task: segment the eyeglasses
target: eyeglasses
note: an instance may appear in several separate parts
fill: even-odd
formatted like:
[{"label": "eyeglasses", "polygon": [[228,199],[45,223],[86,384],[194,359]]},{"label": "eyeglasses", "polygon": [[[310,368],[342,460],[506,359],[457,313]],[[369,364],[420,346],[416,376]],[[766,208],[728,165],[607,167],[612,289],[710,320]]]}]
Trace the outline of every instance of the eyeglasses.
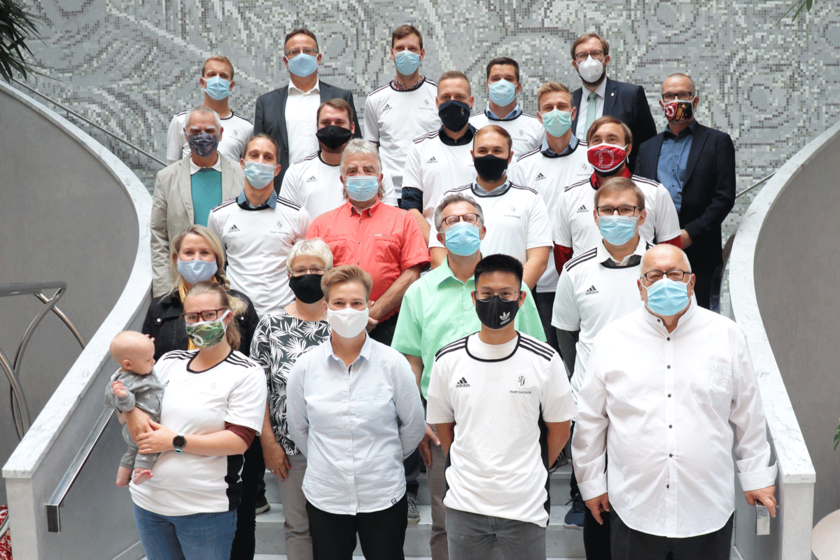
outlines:
[{"label": "eyeglasses", "polygon": [[182,320],[187,324],[193,324],[202,321],[216,321],[228,308],[220,308],[218,309],[213,309],[196,312],[182,313],[181,316]]},{"label": "eyeglasses", "polygon": [[316,56],[318,54],[318,50],[313,48],[305,47],[307,48],[295,48],[285,52],[286,58],[292,58],[302,53],[312,56]]},{"label": "eyeglasses", "polygon": [[213,126],[209,126],[211,127],[206,127],[202,129],[201,127],[189,127],[187,130],[188,134],[192,135],[199,134],[203,132],[213,135],[217,133],[217,129]]},{"label": "eyeglasses", "polygon": [[685,271],[677,269],[673,269],[666,272],[655,270],[646,273],[641,276],[651,283],[655,283],[665,277],[673,281],[682,281],[686,275],[690,275],[692,271]]},{"label": "eyeglasses", "polygon": [[661,95],[663,101],[667,102],[671,102],[675,100],[675,99],[687,101],[693,99],[694,95],[692,92],[666,92]]},{"label": "eyeglasses", "polygon": [[309,268],[300,268],[292,270],[292,276],[298,277],[303,275],[310,274],[323,275],[326,270],[324,267],[313,267]]},{"label": "eyeglasses", "polygon": [[461,215],[451,215],[447,217],[443,220],[443,224],[448,227],[454,225],[460,221],[463,221],[470,224],[477,224],[480,220],[479,215],[474,213],[469,213]]},{"label": "eyeglasses", "polygon": [[579,52],[575,54],[575,61],[579,63],[585,61],[590,55],[594,59],[596,59],[602,62],[605,55],[604,51],[600,50],[596,50],[588,52]]},{"label": "eyeglasses", "polygon": [[514,301],[518,299],[520,294],[522,293],[521,290],[507,290],[507,289],[499,292],[495,292],[488,290],[482,290],[473,292],[478,301],[487,302],[493,297],[497,295],[504,301]]},{"label": "eyeglasses", "polygon": [[636,206],[626,205],[619,206],[617,207],[604,205],[606,206],[598,206],[597,211],[599,216],[610,216],[618,212],[618,215],[628,217],[635,215],[636,210],[640,210],[640,208]]}]

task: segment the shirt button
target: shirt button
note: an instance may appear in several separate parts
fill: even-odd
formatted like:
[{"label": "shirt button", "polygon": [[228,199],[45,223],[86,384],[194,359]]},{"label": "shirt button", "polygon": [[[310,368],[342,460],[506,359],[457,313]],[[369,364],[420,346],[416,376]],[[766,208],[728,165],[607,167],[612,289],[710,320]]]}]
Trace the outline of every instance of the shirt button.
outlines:
[{"label": "shirt button", "polygon": [[672,429],[673,426],[671,425],[669,425],[669,429]]},{"label": "shirt button", "polygon": [[668,364],[667,369],[670,369],[672,367],[669,365]]},{"label": "shirt button", "polygon": [[669,454],[669,458],[672,458],[673,456],[673,454]]},{"label": "shirt button", "polygon": [[668,485],[667,483],[666,488],[668,488],[669,490],[670,486],[669,483]]},{"label": "shirt button", "polygon": [[671,340],[669,336],[667,339],[667,341],[670,341]]},{"label": "shirt button", "polygon": [[670,398],[673,396],[670,394],[667,395],[669,399]]}]

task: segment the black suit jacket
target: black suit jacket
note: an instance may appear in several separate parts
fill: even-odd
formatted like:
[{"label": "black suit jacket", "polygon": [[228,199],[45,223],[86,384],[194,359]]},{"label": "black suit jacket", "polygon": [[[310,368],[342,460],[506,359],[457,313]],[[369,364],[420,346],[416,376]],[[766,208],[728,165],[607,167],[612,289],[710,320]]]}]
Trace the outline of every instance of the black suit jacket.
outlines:
[{"label": "black suit jacket", "polygon": [[[631,171],[636,172],[635,166],[639,147],[646,141],[656,135],[656,128],[643,87],[636,85],[615,81],[607,77],[606,82],[603,115],[613,116],[619,119],[629,127],[633,136],[633,149],[629,157],[628,165]],[[573,92],[573,106],[578,108],[579,115],[582,93],[582,87]],[[578,121],[576,116],[572,125],[572,130],[576,130]]]},{"label": "black suit jacket", "polygon": [[[693,138],[688,157],[679,216],[680,227],[686,230],[693,243],[686,249],[692,268],[709,272],[722,262],[722,243],[721,224],[734,206],[736,191],[735,149],[731,137],[727,134],[704,126],[694,121],[689,126]],[[658,181],[657,168],[665,132],[663,132],[643,144],[639,151],[636,174]]]},{"label": "black suit jacket", "polygon": [[[256,102],[254,126],[254,134],[265,133],[273,137],[280,147],[280,157],[281,171],[275,179],[274,184],[275,191],[279,194],[284,175],[289,166],[289,141],[285,118],[286,103],[288,98],[289,85],[259,96]],[[349,91],[320,81],[320,99],[322,103],[331,99],[340,98],[348,102],[353,109],[355,128],[354,136],[361,139],[361,129],[358,119],[358,115],[353,100],[353,94]]]}]

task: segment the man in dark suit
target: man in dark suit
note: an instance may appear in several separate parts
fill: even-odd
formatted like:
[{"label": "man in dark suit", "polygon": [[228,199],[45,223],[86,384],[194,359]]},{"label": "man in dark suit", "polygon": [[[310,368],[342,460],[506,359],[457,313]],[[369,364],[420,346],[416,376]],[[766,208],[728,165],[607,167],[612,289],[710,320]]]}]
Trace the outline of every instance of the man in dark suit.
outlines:
[{"label": "man in dark suit", "polygon": [[636,174],[662,183],[671,195],[679,216],[682,246],[689,258],[696,278],[695,292],[699,306],[709,308],[713,281],[716,270],[722,263],[722,241],[721,224],[734,206],[736,181],[734,146],[730,135],[699,124],[693,115],[700,101],[693,80],[685,74],[673,74],[663,82],[661,106],[669,122],[666,130],[640,146]]},{"label": "man in dark suit", "polygon": [[290,163],[303,158],[318,150],[316,116],[318,108],[322,102],[337,98],[347,101],[353,109],[355,128],[354,137],[361,138],[361,130],[351,92],[320,81],[317,73],[322,59],[315,34],[304,28],[296,28],[285,37],[283,60],[290,74],[290,84],[263,95],[257,99],[255,113],[254,134],[266,133],[273,137],[280,147],[280,160],[281,170],[274,182],[275,191],[280,192],[283,177]]},{"label": "man in dark suit", "polygon": [[[573,91],[573,106],[579,109],[571,127],[578,139],[585,141],[589,127],[593,121],[605,115],[614,116],[627,124],[631,131],[635,144],[640,145],[656,134],[656,128],[643,87],[613,80],[606,76],[606,69],[610,61],[609,44],[606,39],[594,33],[585,33],[577,38],[571,48],[572,64],[581,77],[583,87]],[[628,168],[635,173],[636,150],[629,154]]]}]

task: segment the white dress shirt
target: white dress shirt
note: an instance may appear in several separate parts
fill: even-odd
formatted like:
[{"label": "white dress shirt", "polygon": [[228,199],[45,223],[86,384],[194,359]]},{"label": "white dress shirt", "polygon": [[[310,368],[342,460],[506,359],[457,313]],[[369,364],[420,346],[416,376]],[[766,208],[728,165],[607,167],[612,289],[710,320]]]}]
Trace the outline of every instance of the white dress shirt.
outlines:
[{"label": "white dress shirt", "polygon": [[684,538],[710,533],[722,528],[733,513],[735,500],[733,450],[741,486],[746,492],[775,484],[777,465],[770,465],[771,449],[766,437],[766,422],[744,334],[731,320],[697,306],[694,300],[671,334],[660,320],[644,308],[612,322],[596,336],[588,367],[588,375],[578,396],[579,415],[573,438],[573,462],[583,500],[588,500],[608,492],[611,506],[629,528],[657,536]]},{"label": "white dress shirt", "polygon": [[319,149],[319,145],[316,137],[317,127],[317,111],[320,104],[320,79],[311,90],[304,92],[298,88],[290,81],[285,111],[285,119],[289,144],[289,161],[294,162],[305,157]]},{"label": "white dress shirt", "polygon": [[[577,115],[577,126],[575,134],[579,140],[585,141],[587,133],[586,126],[589,102],[588,98],[590,91],[586,87],[582,87],[581,92],[581,99]],[[593,92],[596,94],[595,105],[596,114],[594,120],[603,116],[603,110],[605,97],[606,83],[606,77]]]},{"label": "white dress shirt", "polygon": [[424,412],[413,372],[404,356],[395,350],[367,337],[358,358],[348,367],[335,354],[329,340],[300,357],[287,375],[287,411],[289,435],[308,460],[302,488],[306,499],[320,510],[335,514],[351,515],[388,509],[405,495],[405,474],[403,462],[416,448],[425,433]]}]

